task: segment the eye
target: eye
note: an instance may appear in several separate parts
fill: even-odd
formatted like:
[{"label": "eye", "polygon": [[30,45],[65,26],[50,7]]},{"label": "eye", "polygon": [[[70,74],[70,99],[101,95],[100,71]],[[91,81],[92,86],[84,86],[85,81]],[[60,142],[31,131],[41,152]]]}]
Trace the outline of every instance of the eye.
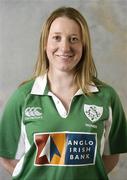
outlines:
[{"label": "eye", "polygon": [[53,39],[56,41],[60,41],[61,40],[61,36],[57,35],[53,36]]},{"label": "eye", "polygon": [[75,43],[79,41],[79,38],[75,36],[71,36],[73,37],[70,37],[70,41],[71,43]]}]

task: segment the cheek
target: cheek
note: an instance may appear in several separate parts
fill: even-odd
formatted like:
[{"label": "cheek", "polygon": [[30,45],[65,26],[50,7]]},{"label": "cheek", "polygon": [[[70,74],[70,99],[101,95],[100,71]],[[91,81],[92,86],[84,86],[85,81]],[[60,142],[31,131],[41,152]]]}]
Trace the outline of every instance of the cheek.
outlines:
[{"label": "cheek", "polygon": [[50,58],[50,57],[52,53],[52,47],[48,45],[46,48],[46,53],[48,58]]},{"label": "cheek", "polygon": [[47,41],[46,49],[49,51],[54,51],[52,50],[56,49],[57,45],[57,43],[55,42],[49,37]]},{"label": "cheek", "polygon": [[83,49],[82,47],[78,48],[77,49],[77,53],[80,59],[82,57]]},{"label": "cheek", "polygon": [[48,44],[46,48],[46,52],[49,54],[50,54],[56,51],[56,49],[57,49],[55,45],[51,44]]}]

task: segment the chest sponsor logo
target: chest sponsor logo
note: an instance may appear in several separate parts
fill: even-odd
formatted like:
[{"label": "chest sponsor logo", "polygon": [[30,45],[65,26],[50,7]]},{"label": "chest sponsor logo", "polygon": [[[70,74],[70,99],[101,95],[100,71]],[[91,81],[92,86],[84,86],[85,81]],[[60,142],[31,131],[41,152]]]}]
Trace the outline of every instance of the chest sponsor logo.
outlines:
[{"label": "chest sponsor logo", "polygon": [[36,151],[35,166],[52,166],[56,165],[61,166],[79,166],[90,165],[95,164],[97,141],[96,133],[85,133],[65,132],[61,132],[59,133],[44,133],[34,134],[34,140],[36,147]]},{"label": "chest sponsor logo", "polygon": [[37,119],[42,118],[42,112],[40,111],[42,111],[41,108],[42,107],[27,107],[25,110],[25,119]]},{"label": "chest sponsor logo", "polygon": [[84,104],[84,112],[86,116],[90,121],[94,122],[98,121],[101,117],[103,113],[103,107],[94,105],[90,105]]}]

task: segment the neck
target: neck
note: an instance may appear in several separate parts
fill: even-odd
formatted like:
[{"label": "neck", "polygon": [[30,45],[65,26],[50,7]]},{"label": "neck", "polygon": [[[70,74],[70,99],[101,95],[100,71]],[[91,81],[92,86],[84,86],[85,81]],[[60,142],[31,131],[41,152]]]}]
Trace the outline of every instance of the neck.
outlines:
[{"label": "neck", "polygon": [[66,110],[70,109],[69,108],[69,105],[72,99],[72,98],[76,92],[78,90],[76,85],[74,81],[74,76],[71,72],[71,74],[67,73],[58,73],[54,72],[52,73],[48,72],[48,77],[50,90],[61,100]]},{"label": "neck", "polygon": [[75,89],[75,88],[77,89],[75,84],[74,81],[74,75],[71,73],[61,72],[63,73],[59,72],[51,72],[53,73],[48,72],[48,77],[50,88],[53,92],[55,90],[65,91],[66,89],[66,92],[71,89]]}]

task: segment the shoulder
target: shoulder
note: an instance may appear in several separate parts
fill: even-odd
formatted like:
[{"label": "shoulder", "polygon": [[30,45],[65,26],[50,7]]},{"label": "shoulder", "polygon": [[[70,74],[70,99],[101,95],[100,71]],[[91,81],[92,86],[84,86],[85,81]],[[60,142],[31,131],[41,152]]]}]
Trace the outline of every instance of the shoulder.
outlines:
[{"label": "shoulder", "polygon": [[35,79],[31,79],[31,80],[24,82],[17,88],[15,92],[20,93],[18,94],[26,95],[30,93],[32,89]]},{"label": "shoulder", "polygon": [[116,90],[115,89],[115,88],[108,84],[104,83],[101,84],[96,87],[99,89],[99,95],[102,96],[106,101],[106,98],[109,102],[110,100],[110,103],[113,103],[117,101],[120,101],[119,96]]},{"label": "shoulder", "polygon": [[109,95],[110,96],[118,94],[116,92],[116,91],[113,86],[110,85],[96,78],[93,80],[93,81],[96,86],[98,89],[101,95],[102,94]]},{"label": "shoulder", "polygon": [[34,82],[34,80],[30,80],[26,82],[19,86],[12,94],[8,101],[9,104],[14,104],[19,106],[20,105],[24,103],[25,99],[31,92],[32,87]]},{"label": "shoulder", "polygon": [[103,93],[107,94],[108,95],[112,95],[116,94],[116,90],[114,89],[115,88],[105,83],[101,83],[103,84],[97,86],[100,92]]}]

